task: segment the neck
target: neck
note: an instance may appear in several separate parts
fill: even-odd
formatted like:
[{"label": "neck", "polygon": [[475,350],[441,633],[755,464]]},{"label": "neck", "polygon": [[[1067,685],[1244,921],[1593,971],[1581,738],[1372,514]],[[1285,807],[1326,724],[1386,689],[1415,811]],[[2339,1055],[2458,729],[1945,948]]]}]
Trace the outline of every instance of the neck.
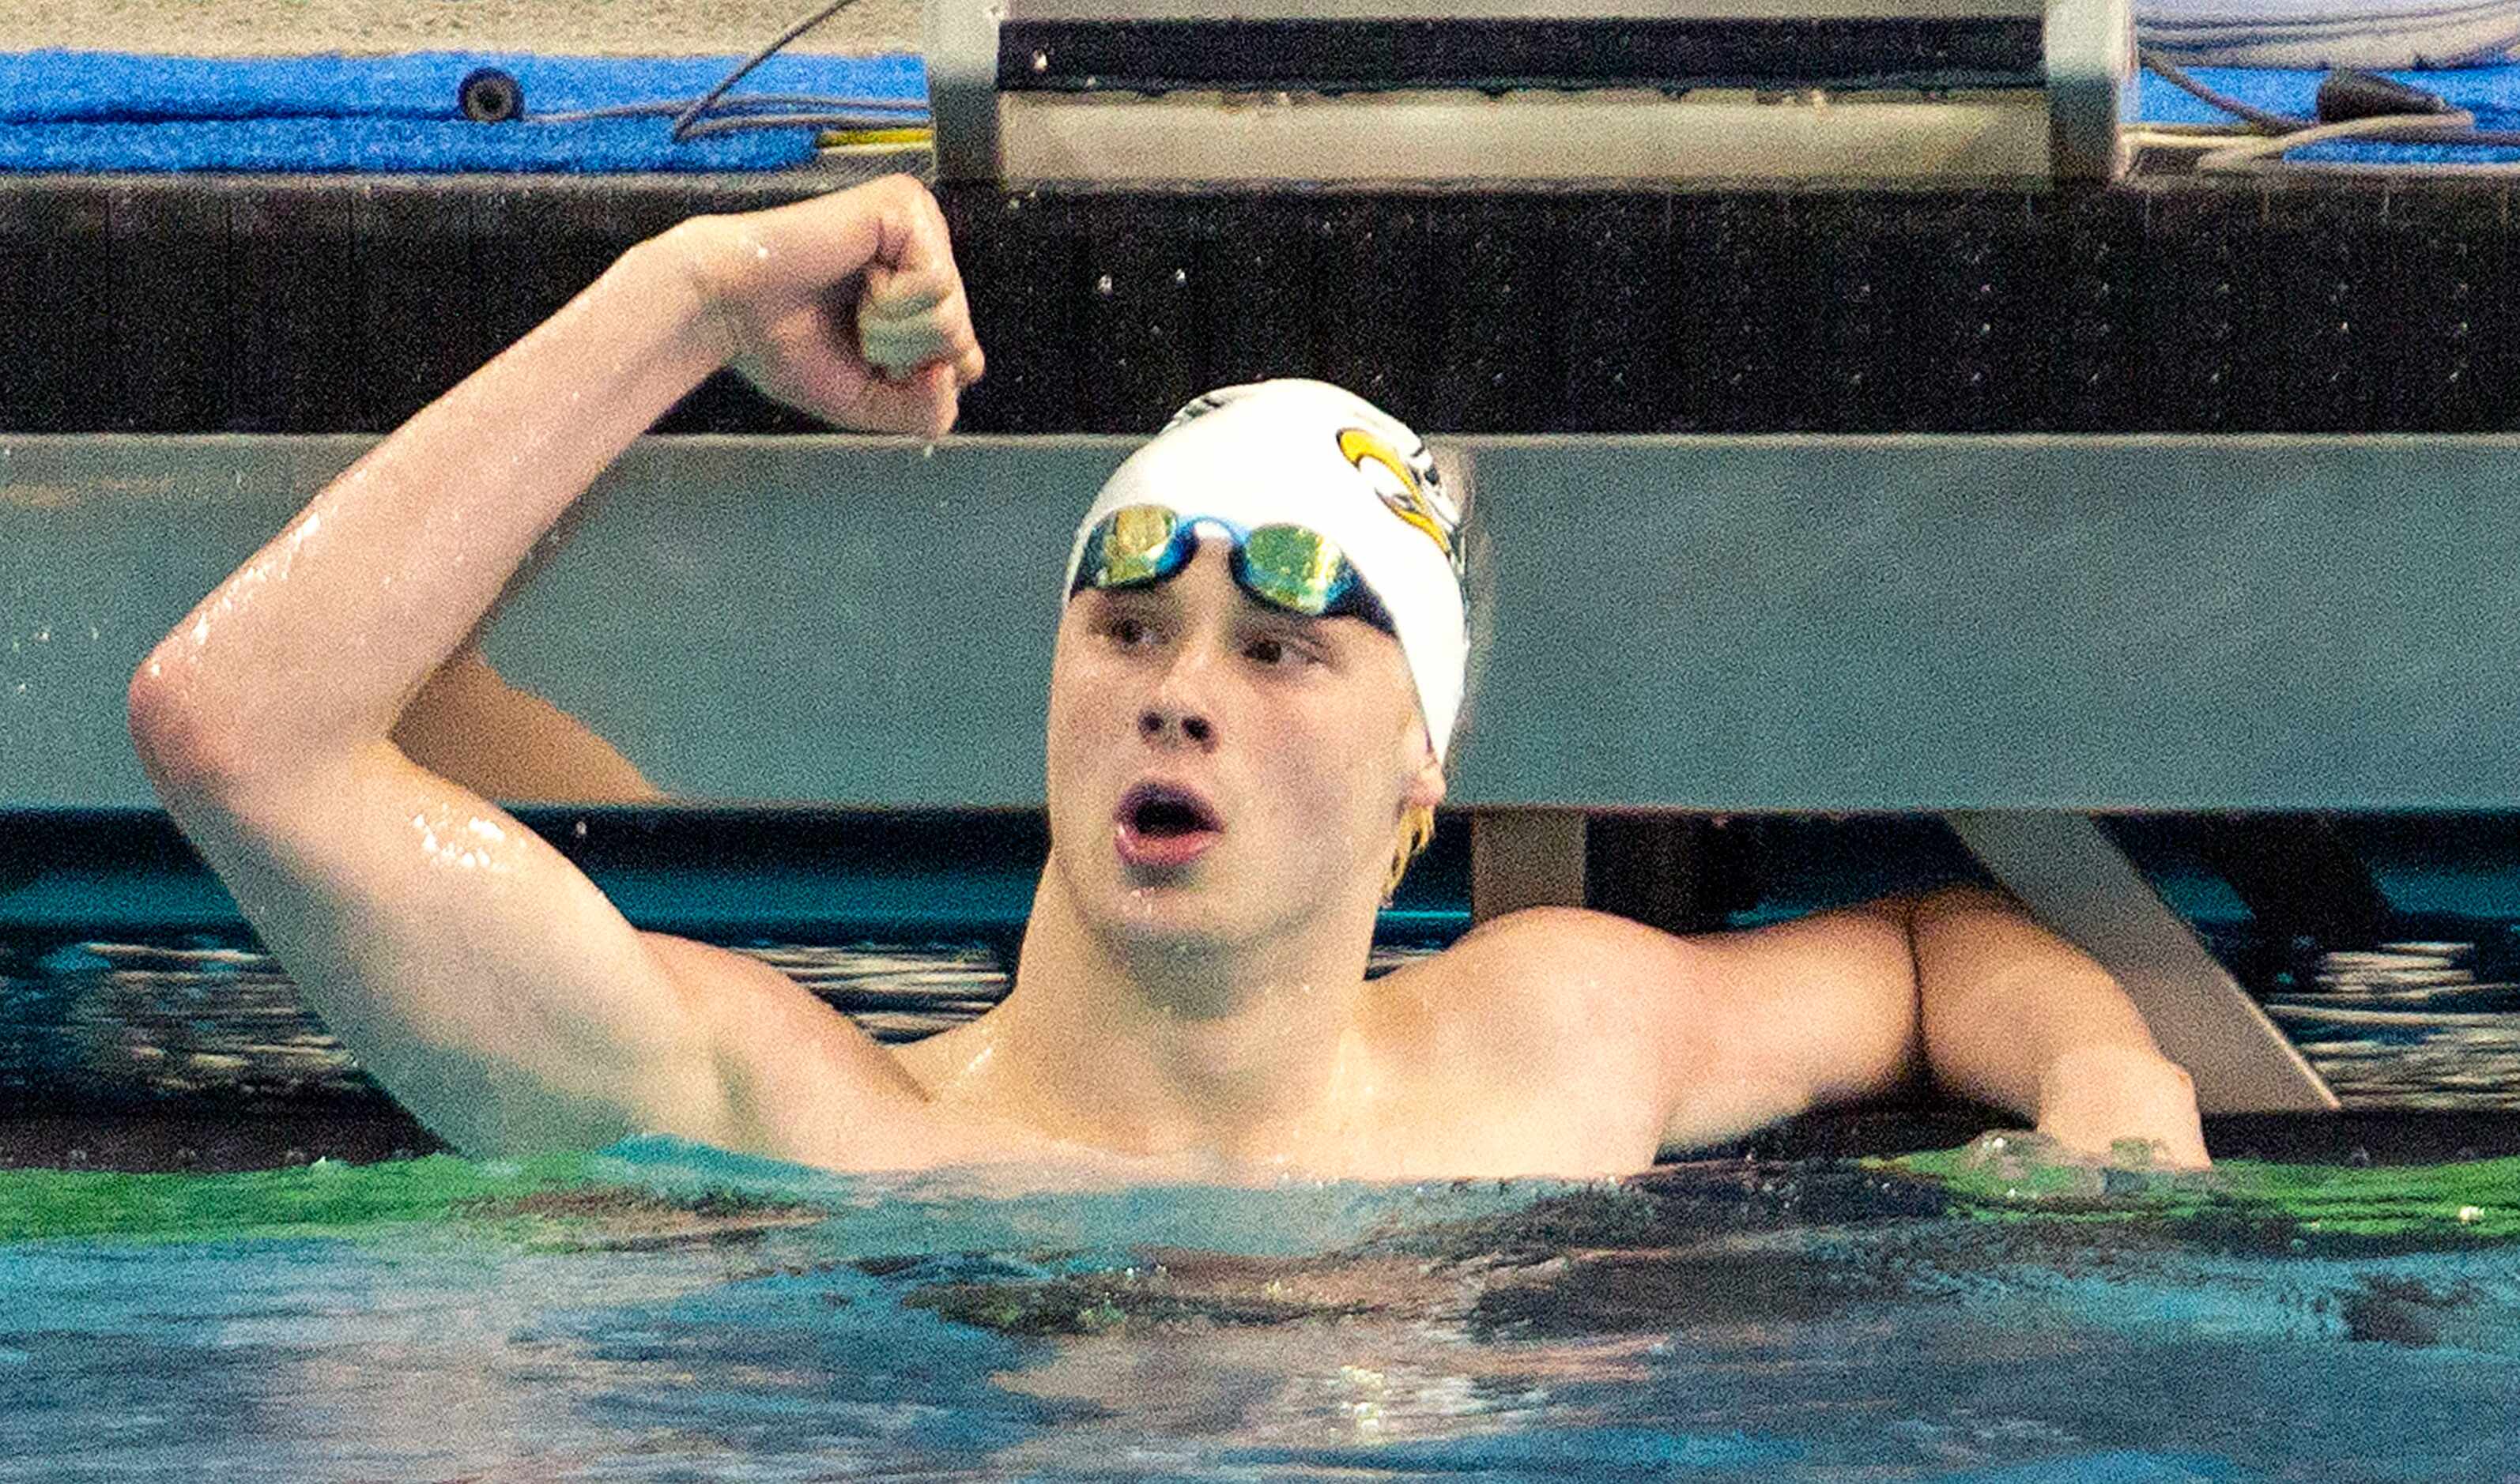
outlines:
[{"label": "neck", "polygon": [[1020,1101],[1063,1137],[1139,1153],[1203,1151],[1261,1161],[1282,1154],[1317,1128],[1363,1057],[1355,1023],[1371,944],[1374,904],[1367,900],[1361,914],[1326,914],[1282,935],[1248,943],[1128,943],[1097,930],[1083,918],[1054,862],[1037,890],[1016,984],[998,1012],[1006,1027],[998,1043]]}]

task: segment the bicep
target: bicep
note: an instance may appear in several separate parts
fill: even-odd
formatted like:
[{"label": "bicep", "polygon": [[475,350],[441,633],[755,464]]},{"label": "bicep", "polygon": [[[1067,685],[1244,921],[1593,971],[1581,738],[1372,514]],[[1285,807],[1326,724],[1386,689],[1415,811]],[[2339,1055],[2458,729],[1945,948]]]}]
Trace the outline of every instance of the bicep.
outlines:
[{"label": "bicep", "polygon": [[724,1133],[724,1101],[707,1033],[688,987],[579,870],[502,810],[379,742],[305,774],[168,792],[167,804],[313,1009],[372,1076],[434,1132],[470,1153],[598,1147],[634,1132],[665,1132],[717,1143]]},{"label": "bicep", "polygon": [[1811,1108],[1887,1091],[1914,1064],[1917,1031],[1915,977],[1904,900],[1893,899],[1751,930],[1682,937],[1602,914],[1557,910],[1532,915],[1522,936],[1544,947],[1549,972],[1597,987],[1640,1028],[1642,1096],[1653,1099],[1664,1148],[1696,1147],[1732,1139]]},{"label": "bicep", "polygon": [[1751,1128],[1819,1106],[1889,1092],[1914,1070],[1918,1047],[1916,976],[1906,899],[1893,898],[1753,929],[1684,939],[1691,969],[1668,1028],[1666,1051],[1678,1125],[1691,1104],[1691,1087],[1737,1088],[1746,1105],[1728,1111]]},{"label": "bicep", "polygon": [[1915,975],[1905,899],[1892,899],[1752,930],[1682,937],[1615,916],[1574,909],[1533,909],[1500,918],[1462,940],[1464,965],[1494,983],[1546,983],[1552,993],[1525,999],[1548,1009],[1550,1020],[1506,1019],[1524,1046],[1582,1043],[1581,1058],[1552,1064],[1590,1094],[1650,1101],[1665,1147],[1700,1146],[1730,1139],[1822,1104],[1865,1097],[1894,1087],[1913,1066],[1918,1033]]}]

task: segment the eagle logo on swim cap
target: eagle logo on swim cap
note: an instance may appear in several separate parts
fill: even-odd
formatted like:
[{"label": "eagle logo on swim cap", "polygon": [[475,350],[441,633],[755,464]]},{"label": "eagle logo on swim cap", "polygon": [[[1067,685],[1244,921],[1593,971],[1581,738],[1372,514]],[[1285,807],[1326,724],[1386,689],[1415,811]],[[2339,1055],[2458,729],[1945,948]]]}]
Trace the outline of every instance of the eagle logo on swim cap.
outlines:
[{"label": "eagle logo on swim cap", "polygon": [[1380,500],[1399,518],[1428,536],[1458,573],[1463,565],[1457,539],[1461,517],[1458,508],[1446,492],[1431,454],[1420,441],[1405,456],[1387,439],[1369,428],[1351,426],[1337,432],[1337,446],[1343,459],[1365,475]]},{"label": "eagle logo on swim cap", "polygon": [[1466,562],[1459,535],[1462,519],[1462,505],[1445,486],[1437,465],[1425,443],[1402,424],[1352,391],[1325,382],[1304,379],[1283,379],[1216,388],[1192,398],[1176,412],[1157,438],[1208,414],[1238,404],[1283,408],[1282,425],[1298,420],[1335,428],[1334,443],[1342,462],[1359,472],[1391,514],[1431,540],[1459,581],[1465,581]]}]

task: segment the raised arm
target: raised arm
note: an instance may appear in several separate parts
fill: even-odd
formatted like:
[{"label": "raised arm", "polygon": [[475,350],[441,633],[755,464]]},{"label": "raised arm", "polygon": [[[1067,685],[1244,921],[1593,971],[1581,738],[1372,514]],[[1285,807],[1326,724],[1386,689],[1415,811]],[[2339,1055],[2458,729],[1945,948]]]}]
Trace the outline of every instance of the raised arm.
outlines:
[{"label": "raised arm", "polygon": [[418,765],[493,800],[562,804],[608,804],[660,801],[668,797],[607,739],[581,720],[501,675],[481,650],[482,640],[507,603],[540,576],[596,507],[583,497],[567,508],[510,577],[496,603],[401,712],[390,738],[398,748]]},{"label": "raised arm", "polygon": [[770,211],[693,220],[632,249],[558,314],[419,415],[344,472],[174,629],[140,665],[129,692],[134,740],[167,806],[329,1024],[371,1072],[435,1131],[472,1151],[597,1144],[648,1129],[774,1152],[883,1163],[880,1148],[789,1148],[780,1135],[798,1118],[865,1140],[914,1137],[916,1092],[883,1054],[784,978],[692,944],[637,933],[564,859],[478,795],[415,764],[392,741],[399,717],[487,610],[530,548],[612,459],[701,378],[731,361],[780,398],[847,427],[936,434],[951,427],[958,389],[982,369],[939,212],[917,182],[897,178]]}]

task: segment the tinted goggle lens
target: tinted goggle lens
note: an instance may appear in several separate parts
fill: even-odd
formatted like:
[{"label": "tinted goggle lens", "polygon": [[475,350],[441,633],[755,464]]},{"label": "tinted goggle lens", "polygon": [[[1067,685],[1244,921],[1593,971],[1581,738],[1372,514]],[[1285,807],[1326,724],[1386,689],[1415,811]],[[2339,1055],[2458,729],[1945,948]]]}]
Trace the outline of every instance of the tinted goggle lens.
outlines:
[{"label": "tinted goggle lens", "polygon": [[1120,509],[1101,522],[1089,539],[1078,584],[1106,588],[1131,586],[1157,581],[1172,575],[1188,559],[1187,543],[1176,542],[1176,534],[1184,534],[1173,513],[1159,507],[1140,506]]},{"label": "tinted goggle lens", "polygon": [[1254,529],[1240,547],[1242,585],[1264,600],[1301,613],[1319,615],[1328,611],[1340,597],[1359,585],[1354,569],[1338,547],[1328,539],[1301,526],[1274,525]]},{"label": "tinted goggle lens", "polygon": [[[1231,527],[1237,543],[1232,566],[1237,583],[1255,597],[1280,607],[1310,616],[1355,614],[1389,632],[1394,625],[1336,543],[1308,527],[1280,524],[1243,531]],[[1090,586],[1105,589],[1143,585],[1176,575],[1195,552],[1195,520],[1159,506],[1130,506],[1111,513],[1089,534],[1072,592]]]}]

